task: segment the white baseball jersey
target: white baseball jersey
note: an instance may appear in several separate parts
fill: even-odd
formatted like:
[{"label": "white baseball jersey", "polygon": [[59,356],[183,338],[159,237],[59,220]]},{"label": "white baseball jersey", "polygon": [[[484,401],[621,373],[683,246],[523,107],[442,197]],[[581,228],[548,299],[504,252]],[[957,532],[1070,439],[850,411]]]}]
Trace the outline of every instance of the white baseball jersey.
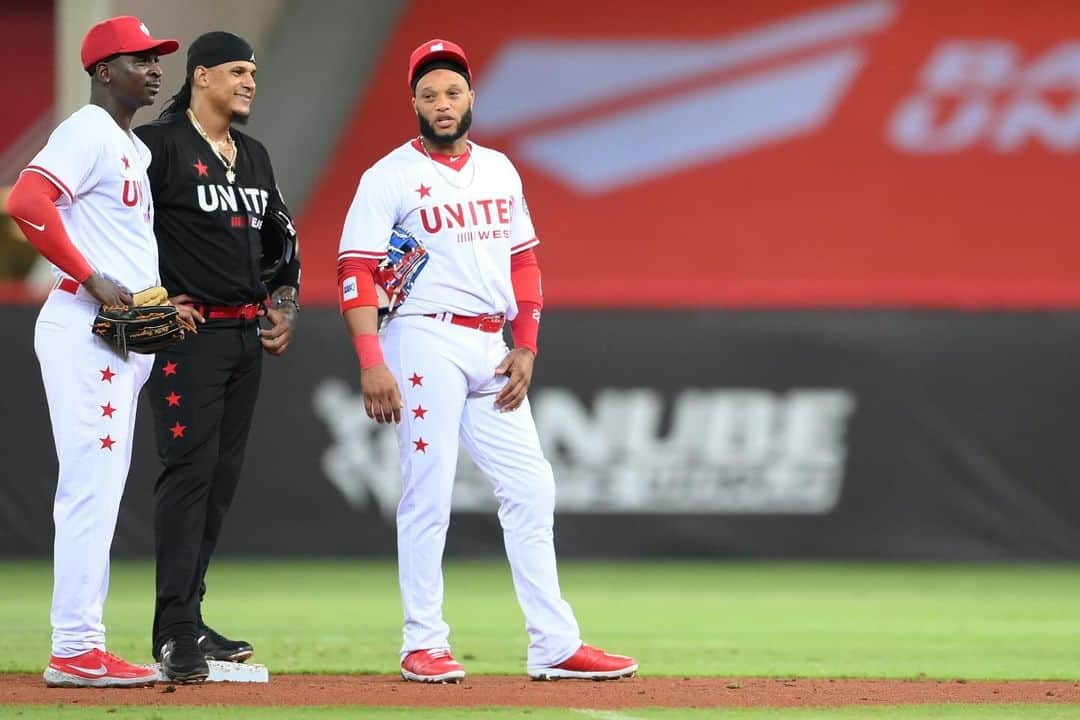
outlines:
[{"label": "white baseball jersey", "polygon": [[[101,106],[88,104],[71,115],[54,130],[46,145],[23,171],[39,173],[59,187],[62,193],[57,207],[71,241],[95,270],[110,277],[133,292],[158,285],[158,251],[153,229],[153,210],[147,173],[152,155],[146,145],[132,133],[123,131]],[[54,273],[59,277],[63,273],[54,267]]]},{"label": "white baseball jersey", "polygon": [[[471,316],[504,312],[512,320],[517,311],[511,280],[509,256],[539,244],[523,195],[521,178],[505,154],[469,142],[470,155],[459,170],[445,163],[441,157],[430,158],[415,138],[388,154],[363,174],[346,219],[339,249],[339,259],[356,258],[380,261],[385,258],[391,227],[400,225],[412,233],[425,247],[431,258],[398,311],[398,316],[447,312]],[[342,282],[345,301],[355,298],[355,280],[345,277]]]}]

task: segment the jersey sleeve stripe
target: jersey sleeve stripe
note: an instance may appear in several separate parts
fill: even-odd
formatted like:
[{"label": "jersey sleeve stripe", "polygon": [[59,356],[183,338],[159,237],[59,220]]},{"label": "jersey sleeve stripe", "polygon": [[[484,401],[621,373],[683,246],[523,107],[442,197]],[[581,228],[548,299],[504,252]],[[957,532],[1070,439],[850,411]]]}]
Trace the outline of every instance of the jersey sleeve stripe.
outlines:
[{"label": "jersey sleeve stripe", "polygon": [[34,172],[44,177],[57,186],[60,190],[66,194],[71,202],[75,200],[74,195],[66,185],[50,171],[40,166],[32,165],[26,167],[22,172]]},{"label": "jersey sleeve stripe", "polygon": [[338,258],[339,260],[347,258],[374,259],[378,260],[386,257],[387,252],[360,251],[358,250],[347,250],[339,253]]},{"label": "jersey sleeve stripe", "polygon": [[527,241],[511,247],[510,253],[513,254],[526,250],[539,244],[539,239],[535,237]]}]

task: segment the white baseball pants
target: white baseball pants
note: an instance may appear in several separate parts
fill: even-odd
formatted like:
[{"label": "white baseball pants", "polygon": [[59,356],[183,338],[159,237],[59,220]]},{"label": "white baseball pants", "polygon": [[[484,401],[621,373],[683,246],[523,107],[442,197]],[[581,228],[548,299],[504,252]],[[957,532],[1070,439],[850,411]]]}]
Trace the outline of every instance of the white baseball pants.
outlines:
[{"label": "white baseball pants", "polygon": [[538,668],[559,664],[580,647],[579,629],[570,606],[561,598],[553,540],[555,489],[551,467],[543,455],[527,399],[515,412],[498,412],[493,402],[507,379],[493,373],[508,351],[501,333],[488,333],[420,315],[394,318],[383,331],[381,342],[386,360],[403,396],[402,422],[397,427],[403,486],[397,513],[399,576],[405,616],[402,657],[414,650],[449,647],[449,628],[442,615],[443,593],[442,559],[449,522],[459,440],[493,486],[517,598],[525,617],[529,641],[527,667]]},{"label": "white baseball pants", "polygon": [[131,354],[126,361],[90,332],[98,305],[82,288],[77,295],[54,289],[44,304],[36,322],[34,346],[41,368],[59,466],[58,482],[54,504],[54,587],[51,613],[53,656],[71,657],[95,648],[105,649],[105,628],[101,619],[109,581],[109,557],[121,499],[129,469],[138,395],[152,368],[153,355]]}]

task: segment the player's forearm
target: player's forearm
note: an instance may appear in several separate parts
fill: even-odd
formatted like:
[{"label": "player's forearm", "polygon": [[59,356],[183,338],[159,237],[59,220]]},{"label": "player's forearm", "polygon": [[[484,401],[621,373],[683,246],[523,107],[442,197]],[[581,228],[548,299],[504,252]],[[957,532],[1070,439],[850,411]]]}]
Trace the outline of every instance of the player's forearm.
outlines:
[{"label": "player's forearm", "polygon": [[71,242],[55,204],[61,193],[57,187],[44,177],[32,172],[24,172],[17,181],[7,200],[7,209],[30,243],[48,260],[69,276],[82,284],[94,271],[85,258]]},{"label": "player's forearm", "polygon": [[377,309],[373,306],[361,306],[346,310],[343,314],[344,320],[350,336],[363,335],[377,335],[378,331],[378,318]]},{"label": "player's forearm", "polygon": [[344,311],[343,317],[358,357],[362,370],[385,364],[378,338],[378,314],[375,306],[356,306]]}]

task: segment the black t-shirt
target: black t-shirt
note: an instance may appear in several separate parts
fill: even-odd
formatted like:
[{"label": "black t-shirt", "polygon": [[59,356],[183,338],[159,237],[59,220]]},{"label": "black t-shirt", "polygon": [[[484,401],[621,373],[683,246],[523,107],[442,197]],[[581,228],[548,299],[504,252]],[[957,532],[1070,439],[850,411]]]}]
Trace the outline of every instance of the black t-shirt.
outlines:
[{"label": "black t-shirt", "polygon": [[[269,209],[274,208],[289,214],[276,183],[268,154],[261,142],[231,128],[238,151],[234,169],[235,183],[227,182],[226,166],[182,112],[134,130],[152,152],[152,161],[148,171],[155,211],[154,228],[158,244],[161,278],[170,296],[183,293],[208,304],[233,306],[262,301],[269,290],[260,278],[262,247],[260,228]],[[298,286],[300,261],[296,258],[268,283],[271,290],[282,285]]]}]

